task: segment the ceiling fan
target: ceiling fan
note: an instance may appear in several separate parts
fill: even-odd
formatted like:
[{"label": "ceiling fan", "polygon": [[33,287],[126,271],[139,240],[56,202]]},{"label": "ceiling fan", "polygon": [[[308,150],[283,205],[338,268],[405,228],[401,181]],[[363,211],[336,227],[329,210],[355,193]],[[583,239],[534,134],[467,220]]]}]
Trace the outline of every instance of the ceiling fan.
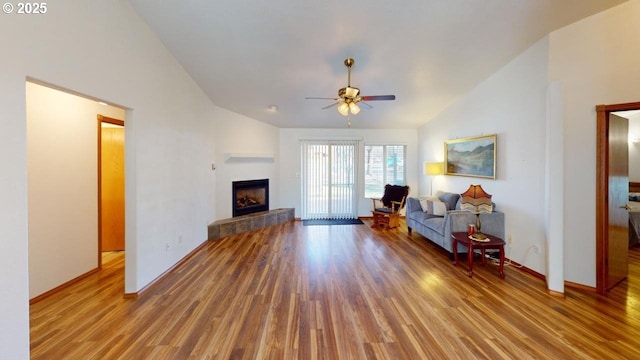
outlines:
[{"label": "ceiling fan", "polygon": [[372,106],[366,103],[368,101],[395,100],[395,95],[376,95],[366,96],[360,95],[360,89],[351,86],[350,82],[351,74],[351,69],[355,62],[351,57],[344,60],[344,64],[348,70],[348,86],[338,90],[338,97],[334,98],[312,97],[307,97],[304,99],[316,99],[333,100],[336,102],[321,109],[327,109],[337,105],[338,109],[338,112],[344,116],[348,116],[350,114],[357,115],[360,111],[360,106],[367,108],[372,108]]}]

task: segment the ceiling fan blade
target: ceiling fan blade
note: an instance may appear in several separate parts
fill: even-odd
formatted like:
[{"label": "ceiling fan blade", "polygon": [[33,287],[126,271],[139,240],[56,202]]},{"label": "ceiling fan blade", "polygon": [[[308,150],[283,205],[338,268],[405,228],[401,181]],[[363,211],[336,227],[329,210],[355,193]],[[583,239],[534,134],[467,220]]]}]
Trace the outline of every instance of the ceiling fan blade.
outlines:
[{"label": "ceiling fan blade", "polygon": [[305,99],[314,99],[331,100],[337,100],[340,98],[334,98],[336,97],[331,98],[325,97],[305,97]]},{"label": "ceiling fan blade", "polygon": [[362,100],[365,101],[369,101],[388,100],[395,100],[395,95],[378,95],[374,96],[362,96]]},{"label": "ceiling fan blade", "polygon": [[361,101],[360,102],[356,103],[360,106],[367,109],[371,109],[374,107],[369,104]]},{"label": "ceiling fan blade", "polygon": [[324,110],[338,105],[339,103],[340,102],[336,102],[332,104],[324,107],[320,109]]}]

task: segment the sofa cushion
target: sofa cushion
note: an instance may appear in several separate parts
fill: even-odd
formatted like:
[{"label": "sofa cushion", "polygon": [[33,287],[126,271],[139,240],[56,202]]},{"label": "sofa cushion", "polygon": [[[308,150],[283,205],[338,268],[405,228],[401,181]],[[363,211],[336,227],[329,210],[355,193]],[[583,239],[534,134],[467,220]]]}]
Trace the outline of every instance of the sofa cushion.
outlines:
[{"label": "sofa cushion", "polygon": [[434,216],[425,220],[423,224],[428,228],[441,235],[442,236],[444,236],[444,232],[445,218],[443,217],[438,217]]},{"label": "sofa cushion", "polygon": [[457,204],[459,197],[460,199],[460,194],[447,192],[439,191],[435,194],[440,200],[446,204],[447,208],[447,210],[455,210],[456,208],[456,202]]},{"label": "sofa cushion", "polygon": [[428,219],[435,218],[444,218],[443,216],[439,216],[420,211],[413,211],[415,212],[411,212],[411,218],[415,221],[423,225],[425,225]]},{"label": "sofa cushion", "polygon": [[423,212],[427,212],[427,213],[440,216],[444,216],[447,210],[446,204],[441,201],[437,197],[425,196],[420,198],[420,204]]}]

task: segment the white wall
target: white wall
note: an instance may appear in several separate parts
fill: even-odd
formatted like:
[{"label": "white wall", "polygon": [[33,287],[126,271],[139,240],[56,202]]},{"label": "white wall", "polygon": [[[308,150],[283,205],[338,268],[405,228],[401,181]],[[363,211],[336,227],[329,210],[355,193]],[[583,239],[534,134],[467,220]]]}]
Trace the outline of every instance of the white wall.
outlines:
[{"label": "white wall", "polygon": [[[296,217],[300,217],[301,203],[301,181],[300,140],[309,139],[361,139],[364,145],[369,144],[373,145],[398,144],[407,146],[406,164],[417,164],[417,130],[403,130],[385,129],[381,130],[349,129],[280,129],[280,141],[279,152],[280,164],[279,168],[280,188],[280,207],[295,207]],[[407,183],[410,187],[410,196],[416,196],[418,192],[417,180],[419,172],[422,172],[422,167],[407,166]],[[370,199],[364,198],[364,188],[361,188],[358,203],[358,216],[371,216],[372,203]],[[364,184],[364,175],[360,172],[359,184]],[[361,151],[361,159],[364,160],[364,153]]]},{"label": "white wall", "polygon": [[[495,180],[455,176],[439,176],[434,179],[433,189],[460,193],[466,190],[470,184],[481,184],[488,193],[492,194],[498,210],[505,212],[506,240],[512,239],[512,245],[506,249],[509,258],[541,273],[546,273],[545,250],[545,213],[544,208],[545,180],[545,163],[547,80],[548,39],[544,38],[467,94],[456,101],[435,118],[419,129],[419,164],[425,161],[442,161],[444,157],[444,141],[478,135],[497,134],[497,175]],[[427,176],[421,174],[421,192],[427,192],[429,188]],[[532,246],[540,248],[540,254],[534,252]]]},{"label": "white wall", "polygon": [[564,190],[564,148],[563,143],[564,135],[562,89],[561,83],[555,82],[549,84],[547,95],[547,107],[545,159],[545,199],[546,249],[547,260],[546,277],[548,289],[560,293],[564,293],[564,212],[566,205],[563,198]]},{"label": "white wall", "polygon": [[[27,146],[25,80],[29,77],[131,109],[126,113],[126,217],[126,292],[138,291],[204,241],[207,236],[207,226],[216,216],[213,202],[215,181],[210,165],[215,157],[215,124],[216,108],[151,32],[126,1],[95,1],[79,3],[73,0],[61,0],[49,5],[47,14],[28,16],[2,14],[0,25],[0,48],[4,49],[0,61],[0,148],[0,231],[0,286],[2,290],[0,312],[0,359],[29,359],[29,309],[27,197]],[[170,251],[165,251],[165,242],[174,242]],[[184,241],[175,244],[179,234]]]},{"label": "white wall", "polygon": [[97,141],[98,125],[97,114],[124,120],[125,110],[109,106],[103,106],[94,101],[28,82],[26,88],[27,116],[29,254],[29,278],[30,298],[37,296],[89,271],[97,268],[98,264]]},{"label": "white wall", "polygon": [[[8,71],[0,71],[0,129],[0,169],[0,200],[0,241],[2,249],[0,253],[0,321],[0,358],[13,359],[29,359],[29,287],[27,256],[28,252],[27,209],[27,182],[26,133],[25,82],[24,77]],[[4,64],[3,57],[0,57],[0,64]],[[0,23],[0,29],[4,29],[1,21]]]},{"label": "white wall", "polygon": [[637,20],[640,16],[640,1],[632,0],[554,32],[550,36],[549,80],[561,82],[563,90],[564,112],[564,159],[565,169],[564,190],[565,211],[564,215],[565,261],[565,280],[594,287],[596,283],[595,264],[596,260],[595,245],[596,119],[595,106],[599,104],[613,104],[640,101],[638,61],[640,57],[640,24]]},{"label": "white wall", "polygon": [[[277,168],[279,163],[278,148],[279,131],[276,127],[269,125],[223,109],[219,108],[216,111],[216,132],[217,136],[215,164],[216,182],[215,201],[217,220],[232,217],[232,181],[261,179],[266,178],[270,179],[269,186],[269,200],[271,210],[280,207],[278,203],[279,185]],[[267,158],[253,157],[225,159],[225,154],[233,154],[273,155],[273,158]]]}]

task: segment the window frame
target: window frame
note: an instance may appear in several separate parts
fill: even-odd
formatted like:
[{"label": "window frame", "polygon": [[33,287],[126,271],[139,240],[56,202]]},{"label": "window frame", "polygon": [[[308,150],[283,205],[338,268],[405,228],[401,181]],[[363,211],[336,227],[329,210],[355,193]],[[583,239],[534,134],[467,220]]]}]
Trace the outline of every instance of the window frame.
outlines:
[{"label": "window frame", "polygon": [[[404,186],[407,182],[407,145],[400,143],[387,143],[383,144],[377,143],[373,143],[369,144],[364,144],[363,155],[364,155],[363,164],[363,189],[365,198],[379,198],[383,196],[384,190],[384,185],[389,184],[400,185]],[[394,147],[401,147],[402,151],[402,168],[401,172],[402,178],[402,182],[391,182],[388,178],[388,172],[384,164],[380,164],[377,166],[381,167],[382,181],[378,189],[370,189],[372,186],[367,181],[370,159],[368,159],[368,149],[375,147],[382,147],[382,161],[386,163],[389,152],[389,148]]]}]

